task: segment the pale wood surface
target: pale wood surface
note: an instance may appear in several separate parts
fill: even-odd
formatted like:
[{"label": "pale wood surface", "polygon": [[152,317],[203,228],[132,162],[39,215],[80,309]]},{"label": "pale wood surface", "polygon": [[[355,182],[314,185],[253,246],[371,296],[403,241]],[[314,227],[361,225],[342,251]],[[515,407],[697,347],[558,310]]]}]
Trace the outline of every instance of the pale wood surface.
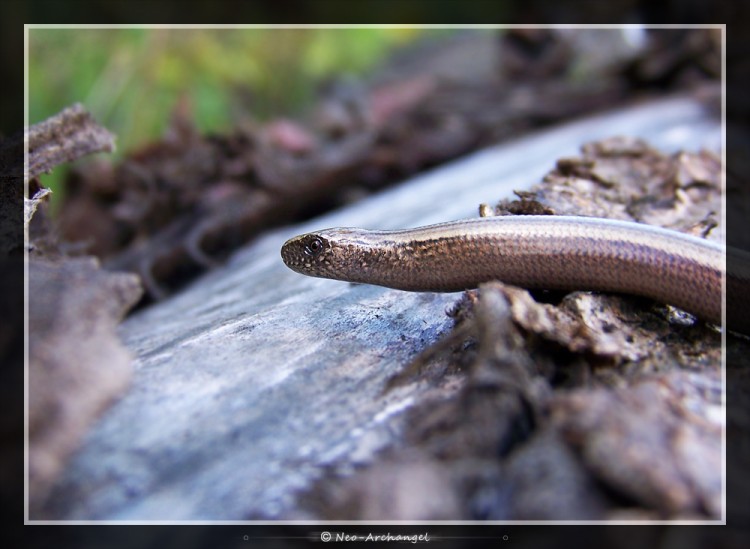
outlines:
[{"label": "pale wood surface", "polygon": [[120,328],[121,337],[137,358],[131,390],[102,417],[68,468],[43,517],[61,520],[206,520],[281,519],[297,516],[296,495],[320,476],[324,464],[360,464],[396,439],[403,411],[421,396],[418,384],[381,394],[385,382],[452,325],[444,311],[456,301],[458,294],[411,293],[304,277],[285,268],[278,253],[284,240],[306,230],[335,226],[398,228],[476,216],[479,202],[493,203],[539,181],[560,157],[575,155],[582,143],[615,135],[638,136],[664,151],[719,149],[720,124],[689,99],[672,99],[572,123],[474,154],[346,208],[300,225],[270,232],[236,254],[229,263],[202,278],[177,295],[132,316]]}]

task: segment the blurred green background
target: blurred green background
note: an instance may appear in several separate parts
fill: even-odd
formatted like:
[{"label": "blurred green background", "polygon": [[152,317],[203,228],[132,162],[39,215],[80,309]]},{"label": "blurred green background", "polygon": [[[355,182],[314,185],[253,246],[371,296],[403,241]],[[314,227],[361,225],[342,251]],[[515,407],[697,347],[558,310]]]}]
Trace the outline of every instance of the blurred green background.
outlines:
[{"label": "blurred green background", "polygon": [[[280,115],[297,116],[312,102],[319,84],[337,74],[363,75],[377,66],[391,50],[427,35],[451,31],[408,28],[210,29],[146,28],[77,29],[31,28],[29,32],[28,76],[29,80],[29,124],[37,123],[75,102],[81,102],[100,123],[117,135],[117,157],[142,144],[160,137],[178,100],[183,96],[189,100],[197,127],[202,131],[224,132],[244,119],[263,120]],[[42,182],[56,191],[65,170],[60,167]]]}]

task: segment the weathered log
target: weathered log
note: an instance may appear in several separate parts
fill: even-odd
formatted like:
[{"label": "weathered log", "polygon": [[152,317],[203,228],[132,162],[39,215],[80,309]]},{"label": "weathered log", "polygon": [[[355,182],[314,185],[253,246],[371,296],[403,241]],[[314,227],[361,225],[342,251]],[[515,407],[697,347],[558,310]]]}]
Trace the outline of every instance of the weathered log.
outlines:
[{"label": "weathered log", "polygon": [[31,519],[152,520],[218,520],[314,518],[300,507],[298,494],[309,489],[329,465],[345,472],[398,441],[407,409],[430,392],[454,393],[461,383],[436,388],[419,382],[383,392],[389,378],[449,329],[451,322],[443,312],[455,302],[459,294],[412,293],[303,277],[285,268],[279,256],[280,245],[293,234],[333,225],[394,229],[474,216],[479,202],[493,202],[542,179],[559,158],[576,154],[583,143],[614,135],[636,136],[665,151],[719,147],[720,125],[693,101],[677,98],[644,105],[566,125],[478,153],[414,179],[397,188],[309,222],[269,233],[237,253],[227,265],[206,275],[179,294],[135,314],[119,330],[126,345],[137,358],[131,390],[103,416],[69,466],[46,508]]}]

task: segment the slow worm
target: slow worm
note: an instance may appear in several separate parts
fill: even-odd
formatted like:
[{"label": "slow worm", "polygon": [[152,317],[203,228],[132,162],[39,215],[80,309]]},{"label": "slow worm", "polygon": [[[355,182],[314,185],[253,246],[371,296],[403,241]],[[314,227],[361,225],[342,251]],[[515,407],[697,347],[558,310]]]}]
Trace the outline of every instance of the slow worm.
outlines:
[{"label": "slow worm", "polygon": [[[458,291],[473,288],[484,281],[496,280],[527,288],[613,292],[640,295],[675,306],[714,324],[722,325],[722,279],[725,273],[726,253],[725,246],[679,232],[638,223],[595,218],[563,216],[501,216],[448,222],[419,228],[391,231],[372,231],[354,228],[334,228],[301,235],[287,241],[280,251],[285,264],[294,271],[311,276],[371,284],[412,291]],[[729,304],[727,315],[729,328],[749,333],[744,307],[748,299]],[[748,276],[732,275],[726,279],[729,289],[739,290],[745,299],[750,292]]]}]

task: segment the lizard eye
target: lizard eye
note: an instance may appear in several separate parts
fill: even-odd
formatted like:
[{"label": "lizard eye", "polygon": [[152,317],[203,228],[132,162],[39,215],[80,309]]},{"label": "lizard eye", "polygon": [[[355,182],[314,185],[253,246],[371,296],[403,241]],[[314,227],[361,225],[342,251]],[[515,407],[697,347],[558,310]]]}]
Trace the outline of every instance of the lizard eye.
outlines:
[{"label": "lizard eye", "polygon": [[315,237],[305,244],[304,250],[307,256],[315,257],[321,253],[324,247],[323,242],[320,238]]}]

